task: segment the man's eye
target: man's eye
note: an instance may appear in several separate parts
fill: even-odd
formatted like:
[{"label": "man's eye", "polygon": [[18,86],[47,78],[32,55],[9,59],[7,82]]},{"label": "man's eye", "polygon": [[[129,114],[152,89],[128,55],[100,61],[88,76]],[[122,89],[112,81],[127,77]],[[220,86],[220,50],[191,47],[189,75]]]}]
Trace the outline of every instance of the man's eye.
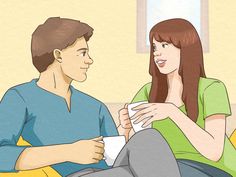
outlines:
[{"label": "man's eye", "polygon": [[84,57],[86,54],[86,52],[83,52],[79,55],[82,56]]},{"label": "man's eye", "polygon": [[165,48],[169,45],[166,43],[165,43],[161,45],[163,46],[161,47]]}]

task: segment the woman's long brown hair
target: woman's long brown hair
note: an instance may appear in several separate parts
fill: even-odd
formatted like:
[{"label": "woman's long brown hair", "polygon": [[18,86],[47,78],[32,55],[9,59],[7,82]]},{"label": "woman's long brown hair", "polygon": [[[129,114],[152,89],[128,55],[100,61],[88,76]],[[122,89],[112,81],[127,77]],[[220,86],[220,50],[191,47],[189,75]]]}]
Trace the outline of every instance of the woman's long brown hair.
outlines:
[{"label": "woman's long brown hair", "polygon": [[163,42],[172,43],[176,47],[180,49],[180,61],[179,74],[182,78],[183,88],[182,99],[185,105],[188,117],[190,117],[192,121],[196,122],[198,115],[198,86],[200,77],[206,77],[205,74],[203,60],[203,55],[201,42],[196,30],[192,24],[186,20],[182,19],[171,19],[169,20],[163,21],[157,24],[151,29],[149,37],[150,43],[150,59],[149,72],[152,77],[152,84],[150,93],[149,98],[149,102],[153,103],[156,102],[162,103],[166,100],[168,92],[167,75],[160,72],[154,61],[154,57],[153,52],[154,52],[153,43],[153,38],[159,42]]}]

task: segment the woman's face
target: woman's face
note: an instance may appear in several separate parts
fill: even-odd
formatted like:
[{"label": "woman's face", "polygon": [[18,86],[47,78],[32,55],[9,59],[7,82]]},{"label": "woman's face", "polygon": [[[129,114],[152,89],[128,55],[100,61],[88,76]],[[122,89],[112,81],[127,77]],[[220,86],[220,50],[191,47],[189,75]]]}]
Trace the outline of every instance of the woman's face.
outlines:
[{"label": "woman's face", "polygon": [[173,44],[165,42],[160,42],[156,41],[153,37],[153,45],[154,51],[153,53],[154,57],[154,61],[159,70],[162,74],[168,74],[173,72],[176,71],[178,72],[180,64],[180,49],[174,46]]}]

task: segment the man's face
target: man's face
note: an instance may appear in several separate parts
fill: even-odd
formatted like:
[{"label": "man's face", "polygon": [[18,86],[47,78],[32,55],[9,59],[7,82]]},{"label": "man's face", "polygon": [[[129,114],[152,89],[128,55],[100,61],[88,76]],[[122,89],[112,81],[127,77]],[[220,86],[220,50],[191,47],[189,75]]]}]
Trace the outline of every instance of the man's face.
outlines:
[{"label": "man's face", "polygon": [[86,73],[89,67],[93,62],[88,53],[88,46],[86,41],[84,37],[80,37],[82,38],[78,38],[71,46],[69,46],[61,51],[61,59],[62,57],[61,67],[65,75],[74,80],[81,82],[85,81],[87,77]]}]

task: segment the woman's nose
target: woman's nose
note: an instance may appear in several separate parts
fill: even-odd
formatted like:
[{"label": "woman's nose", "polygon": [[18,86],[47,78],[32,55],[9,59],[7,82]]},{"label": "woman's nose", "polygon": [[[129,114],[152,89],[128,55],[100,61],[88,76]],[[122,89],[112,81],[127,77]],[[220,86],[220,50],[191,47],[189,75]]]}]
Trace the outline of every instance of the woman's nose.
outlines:
[{"label": "woman's nose", "polygon": [[161,56],[161,52],[159,51],[154,51],[154,56]]}]

